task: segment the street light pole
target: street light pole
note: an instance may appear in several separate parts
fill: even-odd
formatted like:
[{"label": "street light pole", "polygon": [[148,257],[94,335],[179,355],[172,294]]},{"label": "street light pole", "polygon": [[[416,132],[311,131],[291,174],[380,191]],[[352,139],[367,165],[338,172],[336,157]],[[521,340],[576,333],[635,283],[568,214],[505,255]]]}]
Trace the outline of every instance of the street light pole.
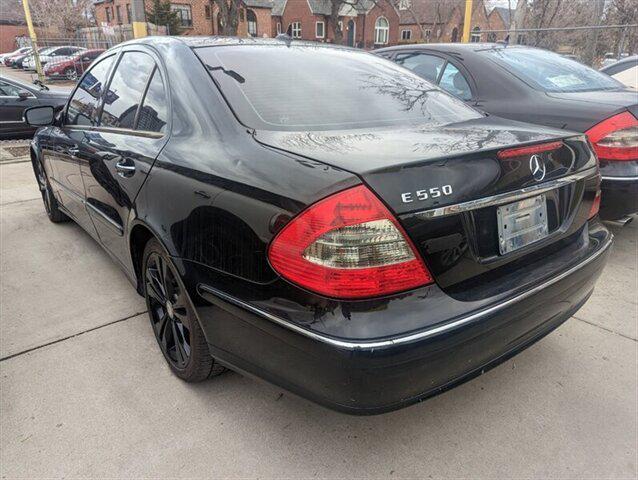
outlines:
[{"label": "street light pole", "polygon": [[471,23],[473,0],[466,0],[465,9],[463,29],[463,33],[462,42],[465,43],[469,43],[470,39]]},{"label": "street light pole", "polygon": [[145,7],[144,0],[132,0],[132,22],[133,34],[134,38],[139,38],[144,37],[148,35],[147,30]]},{"label": "street light pole", "polygon": [[44,78],[41,65],[38,51],[37,38],[35,30],[33,24],[29,7],[28,0],[22,0],[23,7],[27,24],[32,46],[32,53],[34,57],[37,75],[40,82],[44,82]]}]

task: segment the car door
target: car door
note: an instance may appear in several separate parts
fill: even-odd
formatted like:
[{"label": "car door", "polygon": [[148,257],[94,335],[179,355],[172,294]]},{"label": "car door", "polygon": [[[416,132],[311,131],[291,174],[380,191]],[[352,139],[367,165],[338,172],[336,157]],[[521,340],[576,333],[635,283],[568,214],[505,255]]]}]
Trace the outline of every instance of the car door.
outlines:
[{"label": "car door", "polygon": [[102,105],[99,124],[84,140],[82,148],[87,163],[83,163],[82,168],[86,194],[86,205],[103,246],[128,269],[130,262],[126,230],[133,203],[155,160],[168,138],[168,96],[166,86],[166,75],[160,67],[159,59],[150,51],[141,51],[139,46],[124,51],[119,59],[109,84],[102,97]]},{"label": "car door", "polygon": [[[15,133],[35,131],[24,122],[24,112],[27,108],[38,105],[38,99],[34,93],[8,81],[4,80],[0,80],[0,135],[4,137]],[[20,92],[27,92],[28,96],[24,98],[19,97]]]},{"label": "car door", "polygon": [[74,219],[80,225],[92,235],[96,235],[91,219],[85,207],[85,192],[81,167],[83,153],[80,148],[86,143],[85,139],[91,135],[91,129],[96,125],[100,98],[117,55],[112,55],[103,59],[89,70],[75,89],[68,103],[60,124],[53,126],[50,130],[50,134],[43,148],[43,154],[51,185],[58,200],[62,206]]}]

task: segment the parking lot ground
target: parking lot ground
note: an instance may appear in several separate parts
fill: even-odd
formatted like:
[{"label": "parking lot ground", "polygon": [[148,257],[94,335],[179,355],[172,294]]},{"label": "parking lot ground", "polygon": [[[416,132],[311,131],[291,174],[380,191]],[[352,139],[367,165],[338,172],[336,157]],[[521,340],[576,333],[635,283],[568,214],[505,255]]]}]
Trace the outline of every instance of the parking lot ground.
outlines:
[{"label": "parking lot ground", "polygon": [[309,478],[637,478],[638,411],[637,384],[638,259],[636,223],[613,229],[617,240],[609,263],[590,302],[559,329],[511,360],[460,387],[406,409],[375,417],[353,417],[329,411],[274,387],[231,372],[201,384],[184,384],[170,373],[156,345],[141,299],[107,255],[74,224],[55,225],[47,221],[29,163],[0,164],[0,473],[3,478]]},{"label": "parking lot ground", "polygon": [[[0,76],[4,76],[24,83],[31,84],[37,77],[37,73],[10,68],[0,64]],[[48,80],[45,82],[51,90],[65,91],[70,93],[75,83],[75,82],[68,80],[56,80],[50,81]]]}]

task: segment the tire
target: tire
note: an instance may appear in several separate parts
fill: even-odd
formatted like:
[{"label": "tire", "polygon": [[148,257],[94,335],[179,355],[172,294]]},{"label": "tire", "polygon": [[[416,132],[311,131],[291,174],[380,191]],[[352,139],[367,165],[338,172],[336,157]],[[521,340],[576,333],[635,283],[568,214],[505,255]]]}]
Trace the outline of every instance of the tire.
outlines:
[{"label": "tire", "polygon": [[40,161],[36,159],[33,162],[33,167],[39,189],[40,190],[47,215],[50,221],[54,223],[62,223],[70,220],[68,216],[59,209],[59,205],[50,185],[47,175]]},{"label": "tire", "polygon": [[187,382],[198,382],[223,373],[226,369],[215,361],[210,354],[206,340],[200,326],[195,310],[182,281],[168,254],[160,243],[155,239],[151,239],[145,246],[142,267],[143,290],[151,325],[162,354],[174,374]]}]

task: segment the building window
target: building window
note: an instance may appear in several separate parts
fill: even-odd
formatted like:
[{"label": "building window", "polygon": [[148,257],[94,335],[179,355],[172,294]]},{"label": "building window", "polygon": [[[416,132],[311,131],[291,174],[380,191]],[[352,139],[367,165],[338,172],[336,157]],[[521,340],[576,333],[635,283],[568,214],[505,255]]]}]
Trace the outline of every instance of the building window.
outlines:
[{"label": "building window", "polygon": [[496,33],[492,32],[488,33],[488,38],[487,36],[488,42],[492,42],[492,43],[497,41],[497,37]]},{"label": "building window", "polygon": [[402,40],[406,41],[411,39],[411,30],[407,29],[409,30],[402,30],[401,35],[401,40]]},{"label": "building window", "polygon": [[190,5],[176,4],[170,4],[171,11],[175,12],[180,20],[182,27],[192,27],[192,14]]},{"label": "building window", "polygon": [[431,29],[426,29],[425,31],[424,29],[424,34],[426,38],[429,38],[431,35]]},{"label": "building window", "polygon": [[118,24],[122,24],[122,17],[121,12],[121,8],[119,5],[115,7],[116,9],[116,16],[117,22]]},{"label": "building window", "polygon": [[378,17],[375,23],[375,44],[384,45],[388,43],[389,35],[389,24],[388,20],[384,17]]},{"label": "building window", "polygon": [[325,24],[323,21],[319,21],[317,22],[316,23],[316,38],[324,38],[325,36]]},{"label": "building window", "polygon": [[247,10],[246,13],[248,34],[253,37],[257,37],[257,21],[256,14],[251,10]]},{"label": "building window", "polygon": [[109,25],[111,22],[112,18],[111,11],[111,7],[107,7],[105,10],[106,16],[106,21]]},{"label": "building window", "polygon": [[131,5],[130,4],[126,4],[127,22],[128,23],[130,24],[132,21]]},{"label": "building window", "polygon": [[406,10],[410,8],[411,6],[411,1],[409,0],[400,0],[399,3],[399,10]]},{"label": "building window", "polygon": [[276,26],[276,30],[278,35],[282,33],[282,26],[281,22],[277,22]]},{"label": "building window", "polygon": [[205,18],[207,19],[211,19],[211,10],[210,5],[205,5]]},{"label": "building window", "polygon": [[301,22],[293,22],[291,25],[291,37],[294,38],[301,38],[302,34]]},{"label": "building window", "polygon": [[480,27],[476,26],[472,31],[470,38],[471,43],[479,43],[481,40],[481,31]]},{"label": "building window", "polygon": [[343,23],[342,21],[338,21],[338,27],[339,29],[343,34],[344,30]]}]

